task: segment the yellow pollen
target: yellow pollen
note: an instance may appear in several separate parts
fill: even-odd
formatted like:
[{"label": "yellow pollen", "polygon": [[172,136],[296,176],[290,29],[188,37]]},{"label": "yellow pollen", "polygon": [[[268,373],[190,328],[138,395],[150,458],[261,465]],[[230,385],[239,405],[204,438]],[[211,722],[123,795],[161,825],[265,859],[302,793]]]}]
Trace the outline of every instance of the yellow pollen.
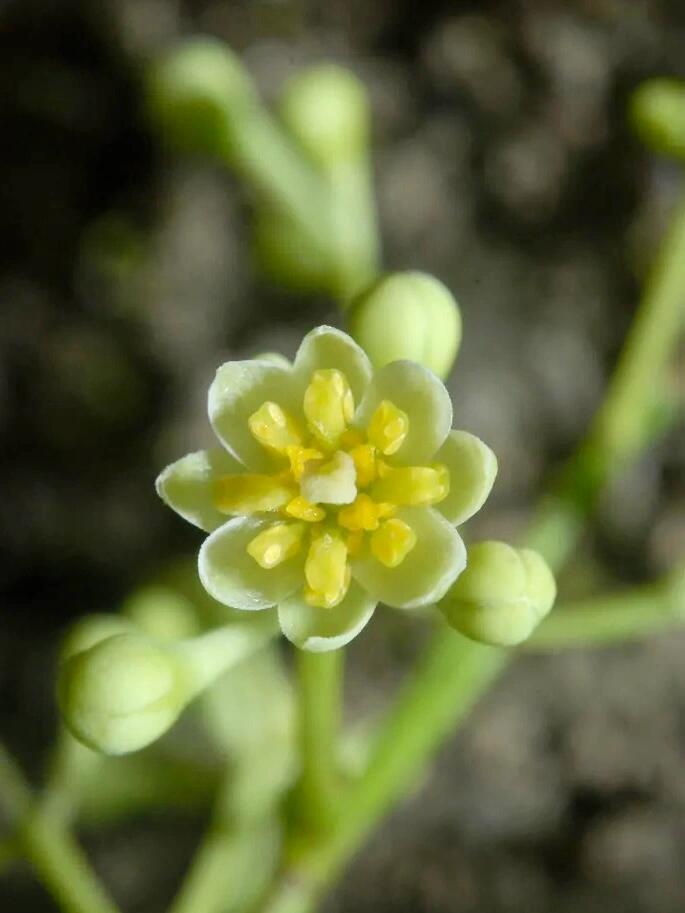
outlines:
[{"label": "yellow pollen", "polygon": [[301,523],[277,523],[259,534],[247,545],[247,553],[263,568],[270,569],[297,555],[301,548],[302,540],[306,526]]},{"label": "yellow pollen", "polygon": [[372,553],[377,560],[387,567],[392,568],[397,567],[414,547],[417,540],[416,534],[408,524],[398,518],[394,518],[385,521],[371,536],[370,544]]},{"label": "yellow pollen", "polygon": [[438,464],[428,467],[390,467],[379,461],[378,469],[379,477],[371,489],[372,496],[377,500],[387,501],[397,505],[416,506],[426,506],[438,503],[446,497],[449,491],[449,472],[446,466]]},{"label": "yellow pollen", "polygon": [[372,531],[377,529],[381,518],[385,516],[390,516],[394,510],[393,506],[388,504],[379,504],[375,502],[366,494],[359,494],[353,503],[340,510],[338,514],[338,521],[339,525],[353,532],[358,531]]},{"label": "yellow pollen", "polygon": [[266,400],[258,410],[248,418],[248,427],[256,440],[265,447],[278,454],[285,455],[289,446],[302,446],[302,435],[297,421],[277,404]]},{"label": "yellow pollen", "polygon": [[245,474],[230,474],[216,480],[214,492],[214,504],[219,511],[231,514],[247,515],[259,512],[276,511],[286,506],[297,493],[295,489],[284,481],[282,477],[276,476]]},{"label": "yellow pollen", "polygon": [[355,465],[357,476],[357,487],[362,488],[366,487],[374,481],[376,477],[376,464],[375,447],[370,444],[360,444],[351,449],[349,453],[353,460]]},{"label": "yellow pollen", "polygon": [[316,370],[304,394],[303,409],[311,432],[324,447],[331,448],[336,447],[354,414],[354,399],[347,380],[342,372],[335,369]]},{"label": "yellow pollen", "polygon": [[325,518],[326,514],[325,510],[318,505],[312,504],[301,495],[294,498],[285,508],[286,514],[295,518],[311,523],[316,523],[321,521]]},{"label": "yellow pollen", "polygon": [[326,531],[312,538],[305,564],[305,576],[307,584],[304,593],[305,600],[309,605],[327,608],[331,608],[339,604],[344,598],[349,587],[351,574],[347,559],[348,554],[347,547],[341,536],[330,531]]},{"label": "yellow pollen", "polygon": [[286,448],[286,453],[290,462],[291,471],[296,481],[300,481],[304,473],[307,463],[311,461],[320,461],[324,459],[323,453],[315,448],[309,448],[297,445],[293,445]]},{"label": "yellow pollen", "polygon": [[397,452],[407,436],[409,428],[409,420],[407,415],[389,400],[383,400],[378,406],[374,412],[367,429],[368,440],[384,455],[391,455]]}]

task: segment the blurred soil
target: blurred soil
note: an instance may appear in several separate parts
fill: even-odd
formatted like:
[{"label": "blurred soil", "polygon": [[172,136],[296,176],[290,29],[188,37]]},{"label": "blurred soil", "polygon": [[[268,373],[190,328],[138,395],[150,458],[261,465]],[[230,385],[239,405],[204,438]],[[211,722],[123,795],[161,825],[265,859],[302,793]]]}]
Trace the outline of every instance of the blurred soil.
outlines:
[{"label": "blurred soil", "polygon": [[[501,473],[491,504],[467,535],[516,536],[543,482],[575,443],[593,412],[637,301],[640,285],[681,180],[675,167],[644,152],[629,134],[623,113],[631,88],[648,75],[685,72],[685,6],[677,0],[603,0],[482,2],[249,2],[126,0],[92,3],[27,0],[0,4],[0,498],[2,622],[0,637],[0,729],[35,776],[54,727],[52,656],[66,622],[90,611],[114,608],[130,588],[171,558],[197,547],[197,535],[158,504],[151,482],[164,462],[210,441],[203,400],[214,369],[226,357],[279,348],[290,355],[308,327],[338,320],[331,302],[289,295],[254,276],[245,196],[227,173],[204,161],[168,158],[155,144],[140,108],[139,83],[144,61],[178,36],[200,31],[219,35],[241,52],[270,99],[287,73],[311,61],[333,58],[352,67],[367,83],[373,101],[377,187],[387,266],[433,271],[455,291],[463,310],[466,340],[451,382],[457,424],[483,436],[498,453]],[[669,634],[621,649],[520,659],[440,755],[434,774],[387,823],[355,863],[327,910],[360,913],[682,913],[685,896],[685,635]],[[650,578],[670,566],[685,544],[685,433],[681,426],[614,487],[562,585],[568,594]],[[96,861],[129,911],[161,911],[198,833],[194,818],[163,817],[130,823],[89,839]],[[417,626],[386,611],[351,648],[350,716],[378,708],[413,657]],[[3,911],[35,913],[53,908],[21,871],[0,884]]]}]

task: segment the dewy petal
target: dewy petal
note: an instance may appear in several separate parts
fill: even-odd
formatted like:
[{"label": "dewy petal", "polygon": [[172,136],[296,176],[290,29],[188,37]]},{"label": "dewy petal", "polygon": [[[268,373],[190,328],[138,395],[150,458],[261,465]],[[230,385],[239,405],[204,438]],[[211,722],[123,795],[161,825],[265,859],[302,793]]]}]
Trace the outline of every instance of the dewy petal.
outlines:
[{"label": "dewy petal", "polygon": [[160,474],[155,482],[158,495],[164,502],[186,520],[209,533],[226,522],[226,516],[215,508],[213,496],[215,479],[223,475],[244,472],[246,468],[222,448],[214,448],[209,450],[191,453],[166,467]]},{"label": "dewy petal", "polygon": [[359,406],[355,419],[355,425],[360,428],[366,428],[380,403],[387,400],[407,414],[409,421],[408,433],[397,451],[390,459],[395,463],[420,465],[430,461],[446,439],[452,423],[452,405],[448,392],[440,380],[427,369],[416,363],[408,361],[397,361],[384,366],[374,376]]},{"label": "dewy petal", "polygon": [[480,509],[491,492],[497,473],[498,466],[496,457],[492,450],[477,437],[465,431],[451,431],[443,445],[435,456],[436,461],[447,466],[450,480],[449,492],[446,498],[436,505],[436,509],[452,523],[458,525],[466,521]]},{"label": "dewy petal", "polygon": [[258,610],[270,607],[290,596],[303,582],[304,550],[297,556],[271,569],[263,569],[247,551],[247,546],[261,532],[272,525],[273,521],[248,517],[236,517],[215,530],[205,541],[200,550],[198,562],[199,576],[204,587],[209,594],[223,604],[237,609]]},{"label": "dewy petal", "polygon": [[300,406],[295,395],[292,372],[288,368],[266,361],[251,360],[228,362],[219,368],[209,390],[208,401],[209,418],[216,434],[232,454],[251,470],[265,473],[274,467],[274,460],[251,433],[248,424],[249,417],[268,401],[274,402],[290,413],[300,414]]},{"label": "dewy petal", "polygon": [[294,364],[294,375],[303,393],[314,371],[322,369],[337,369],[344,374],[349,384],[356,404],[360,402],[363,394],[372,377],[372,366],[365,352],[350,336],[340,330],[327,326],[321,326],[306,334],[297,352]]},{"label": "dewy petal", "polygon": [[344,646],[350,641],[363,629],[375,611],[376,601],[357,584],[352,583],[344,599],[336,606],[330,609],[308,605],[301,591],[278,605],[278,612],[282,633],[297,647],[313,652],[324,652],[334,650]]},{"label": "dewy petal", "polygon": [[433,508],[402,508],[397,515],[410,526],[417,536],[416,544],[399,565],[391,569],[378,562],[369,551],[352,562],[352,576],[374,599],[396,608],[414,608],[436,602],[442,597],[466,566],[466,552],[464,544],[456,529]]}]

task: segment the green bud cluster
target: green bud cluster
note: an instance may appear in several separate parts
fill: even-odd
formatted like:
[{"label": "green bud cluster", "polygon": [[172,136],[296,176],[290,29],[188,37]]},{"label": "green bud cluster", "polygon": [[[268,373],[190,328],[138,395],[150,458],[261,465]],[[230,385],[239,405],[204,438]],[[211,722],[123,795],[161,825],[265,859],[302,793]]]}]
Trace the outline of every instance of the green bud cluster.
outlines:
[{"label": "green bud cluster", "polygon": [[148,74],[147,99],[150,114],[170,141],[183,148],[207,153],[222,154],[230,144],[231,136],[236,124],[255,103],[256,93],[252,80],[237,56],[222,42],[211,39],[195,39],[174,50],[153,64]]},{"label": "green bud cluster", "polygon": [[263,645],[274,635],[276,628],[274,618],[257,618],[224,626],[196,636],[198,623],[195,611],[186,599],[167,587],[155,586],[139,590],[124,605],[122,615],[94,615],[83,619],[72,629],[63,646],[58,686],[58,702],[67,728],[81,743],[104,754],[117,755],[139,750],[157,739],[170,728],[189,702],[214,682],[217,677]]},{"label": "green bud cluster", "polygon": [[334,168],[341,162],[355,161],[365,155],[369,139],[370,121],[369,105],[365,87],[350,71],[335,65],[327,64],[309,68],[296,74],[285,85],[279,107],[281,119],[291,134],[316,164],[324,169]]},{"label": "green bud cluster", "polygon": [[376,369],[397,359],[409,359],[420,363],[443,379],[449,374],[459,349],[462,333],[461,315],[457,303],[445,285],[430,275],[419,272],[404,272],[384,276],[356,298],[347,313],[348,325],[352,336],[367,352]]},{"label": "green bud cluster", "polygon": [[469,548],[467,567],[440,603],[439,606],[449,624],[462,634],[474,640],[496,646],[514,646],[526,640],[538,624],[550,612],[556,597],[556,585],[552,572],[540,554],[530,549],[517,549],[503,542],[486,541]]},{"label": "green bud cluster", "polygon": [[685,82],[673,79],[657,78],[645,82],[634,92],[630,104],[630,120],[635,131],[642,141],[653,150],[685,161]]},{"label": "green bud cluster", "polygon": [[170,649],[136,633],[120,633],[100,641],[93,646],[72,656],[62,666],[58,689],[58,700],[65,722],[74,736],[89,747],[107,754],[115,755],[137,750],[155,740],[169,728],[181,712],[188,698],[188,679],[183,665]]}]

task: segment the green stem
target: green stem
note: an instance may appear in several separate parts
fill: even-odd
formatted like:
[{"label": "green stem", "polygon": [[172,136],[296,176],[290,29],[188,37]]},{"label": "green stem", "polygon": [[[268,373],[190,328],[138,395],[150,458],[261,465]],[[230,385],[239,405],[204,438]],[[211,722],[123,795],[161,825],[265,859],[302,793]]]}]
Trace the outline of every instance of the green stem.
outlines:
[{"label": "green stem", "polygon": [[671,223],[661,245],[643,293],[643,300],[631,327],[605,399],[597,414],[586,448],[606,454],[603,459],[613,465],[632,457],[644,444],[645,426],[653,414],[655,403],[664,387],[666,370],[679,339],[685,317],[685,192],[674,210]]},{"label": "green stem", "polygon": [[327,184],[332,226],[332,240],[335,253],[335,285],[334,292],[343,309],[355,293],[369,285],[379,272],[379,242],[370,165],[366,155],[354,160],[341,162],[327,171],[325,177]]},{"label": "green stem", "polygon": [[0,745],[0,798],[15,826],[20,849],[30,862],[40,880],[62,910],[66,913],[118,913],[117,907],[108,896],[80,848],[68,831],[46,816],[42,815],[34,803],[31,791],[18,767],[6,750]]},{"label": "green stem", "polygon": [[602,403],[582,444],[563,469],[550,495],[543,499],[527,536],[527,544],[543,553],[554,568],[561,567],[577,542],[588,514],[594,507],[598,496],[610,479],[616,476],[653,441],[679,413],[674,410],[660,422],[654,422],[655,413],[664,401],[666,371],[678,344],[685,322],[685,192],[674,210],[672,220],[644,289],[642,299]]},{"label": "green stem", "polygon": [[442,625],[435,639],[435,645],[422,659],[381,726],[372,748],[369,763],[363,775],[345,794],[344,812],[329,842],[316,850],[311,864],[321,877],[328,879],[335,876],[340,868],[379,820],[397,800],[414,786],[438,746],[468,713],[478,697],[491,682],[506,659],[502,651],[470,641]]},{"label": "green stem", "polygon": [[339,784],[338,745],[342,697],[342,682],[344,663],[344,649],[321,653],[314,653],[303,650],[296,650],[299,718],[299,737],[301,766],[300,777],[295,792],[298,827],[306,832],[325,828],[331,823],[336,809]]},{"label": "green stem", "polygon": [[225,160],[258,194],[292,218],[306,236],[312,251],[331,267],[335,259],[331,244],[326,203],[326,188],[323,180],[260,102],[255,101],[234,124],[225,152]]},{"label": "green stem", "polygon": [[685,571],[681,570],[657,582],[611,594],[607,594],[578,601],[557,608],[542,623],[523,646],[527,650],[557,650],[566,648],[610,644],[623,640],[637,638],[671,628],[685,622]]},{"label": "green stem", "polygon": [[275,637],[278,631],[278,622],[274,613],[262,613],[260,616],[244,623],[234,623],[217,628],[195,637],[180,641],[169,646],[183,661],[189,680],[189,700],[208,688],[218,677],[230,668],[259,650]]},{"label": "green stem", "polygon": [[250,907],[272,877],[277,865],[280,846],[280,833],[272,814],[265,814],[255,820],[238,821],[232,813],[235,785],[235,772],[231,769],[227,773],[217,796],[211,823],[203,838],[181,887],[170,908],[168,913],[237,913]]}]

